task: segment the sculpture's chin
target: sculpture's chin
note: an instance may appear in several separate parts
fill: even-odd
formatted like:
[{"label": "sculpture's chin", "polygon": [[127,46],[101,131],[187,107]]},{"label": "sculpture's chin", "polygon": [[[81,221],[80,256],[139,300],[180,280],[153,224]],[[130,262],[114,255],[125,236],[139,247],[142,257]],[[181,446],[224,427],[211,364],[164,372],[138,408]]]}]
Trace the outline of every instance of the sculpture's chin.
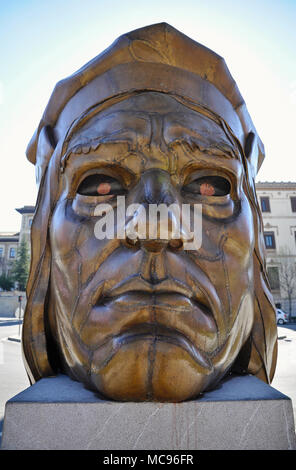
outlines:
[{"label": "sculpture's chin", "polygon": [[103,367],[97,367],[95,354],[93,359],[91,380],[96,389],[106,397],[119,401],[145,401],[178,402],[197,397],[210,383],[212,376],[212,371],[203,367],[193,359],[189,353],[180,346],[159,340],[146,339],[131,342],[122,346]]}]

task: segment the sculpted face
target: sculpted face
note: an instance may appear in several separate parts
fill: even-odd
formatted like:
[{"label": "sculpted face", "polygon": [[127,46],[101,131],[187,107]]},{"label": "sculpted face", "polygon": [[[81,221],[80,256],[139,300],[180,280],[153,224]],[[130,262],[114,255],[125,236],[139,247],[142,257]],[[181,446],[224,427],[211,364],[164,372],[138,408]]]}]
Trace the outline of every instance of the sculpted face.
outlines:
[{"label": "sculpted face", "polygon": [[[243,183],[243,169],[236,144],[217,122],[194,111],[172,97],[161,93],[140,93],[124,100],[95,115],[76,131],[69,142],[59,189],[59,195],[50,224],[51,269],[49,307],[50,331],[55,338],[64,369],[69,375],[111,399],[130,400],[183,401],[213,387],[229,370],[250,333],[253,322],[253,271],[252,256],[254,241],[252,214]],[[96,239],[95,224],[101,218],[93,214],[98,203],[107,202],[113,206],[115,215],[117,195],[125,197],[126,205],[134,203],[144,204],[202,204],[202,244],[198,251],[186,251],[183,240],[159,239],[138,240],[134,243],[127,239]]]}]

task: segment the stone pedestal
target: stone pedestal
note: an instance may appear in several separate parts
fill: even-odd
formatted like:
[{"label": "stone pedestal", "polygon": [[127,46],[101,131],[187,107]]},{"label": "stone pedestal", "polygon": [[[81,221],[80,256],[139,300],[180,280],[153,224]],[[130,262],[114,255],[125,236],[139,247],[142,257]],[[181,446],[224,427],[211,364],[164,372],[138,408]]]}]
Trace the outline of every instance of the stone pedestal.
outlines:
[{"label": "stone pedestal", "polygon": [[115,450],[126,449],[166,450],[247,449],[296,449],[296,444],[293,414],[291,400],[286,396],[252,376],[233,376],[222,383],[218,389],[205,394],[199,399],[178,404],[170,403],[128,403],[106,401],[98,398],[96,394],[85,389],[82,384],[71,380],[66,376],[60,375],[54,378],[43,379],[8,401],[6,405],[2,444],[2,449],[94,449]]}]

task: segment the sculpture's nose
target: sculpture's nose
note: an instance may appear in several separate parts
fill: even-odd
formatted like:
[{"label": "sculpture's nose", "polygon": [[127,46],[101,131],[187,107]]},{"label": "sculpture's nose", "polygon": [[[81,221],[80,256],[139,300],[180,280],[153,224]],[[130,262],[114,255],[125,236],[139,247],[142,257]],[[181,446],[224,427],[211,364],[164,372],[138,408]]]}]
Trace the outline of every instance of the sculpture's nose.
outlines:
[{"label": "sculpture's nose", "polygon": [[134,246],[136,244],[147,251],[158,252],[165,248],[180,249],[183,247],[183,242],[189,237],[181,223],[181,206],[180,196],[177,190],[173,184],[170,175],[166,172],[155,168],[144,173],[134,193],[133,202],[139,204],[138,210],[134,212],[127,225],[127,243]]}]

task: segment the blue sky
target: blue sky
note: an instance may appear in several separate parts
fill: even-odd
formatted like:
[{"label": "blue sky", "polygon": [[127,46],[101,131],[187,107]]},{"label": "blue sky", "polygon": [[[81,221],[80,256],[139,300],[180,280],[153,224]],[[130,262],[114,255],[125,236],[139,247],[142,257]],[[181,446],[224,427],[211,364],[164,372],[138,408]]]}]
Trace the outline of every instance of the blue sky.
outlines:
[{"label": "blue sky", "polygon": [[245,100],[254,123],[265,145],[266,159],[256,180],[281,181],[296,180],[295,168],[296,153],[294,140],[296,103],[296,0],[271,1],[257,0],[240,1],[222,0],[143,1],[139,0],[53,0],[49,2],[40,0],[0,0],[0,135],[2,147],[0,181],[0,231],[18,231],[20,226],[20,215],[16,213],[15,208],[34,203],[37,195],[35,183],[34,168],[25,158],[25,149],[39,121],[56,82],[72,73],[107,47],[121,34],[139,27],[164,21],[223,56]]}]

